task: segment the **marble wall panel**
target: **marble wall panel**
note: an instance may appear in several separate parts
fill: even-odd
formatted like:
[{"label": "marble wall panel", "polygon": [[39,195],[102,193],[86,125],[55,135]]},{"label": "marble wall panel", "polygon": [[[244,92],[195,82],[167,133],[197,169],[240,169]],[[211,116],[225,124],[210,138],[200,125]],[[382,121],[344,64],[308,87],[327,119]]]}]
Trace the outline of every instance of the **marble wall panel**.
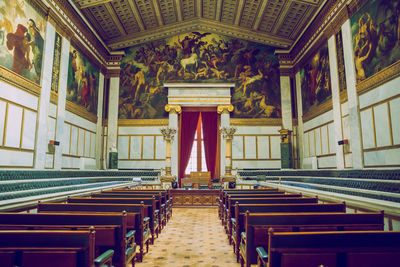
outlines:
[{"label": "marble wall panel", "polygon": [[314,156],[316,155],[315,152],[315,133],[314,131],[310,131],[309,134],[309,146],[310,156]]},{"label": "marble wall panel", "polygon": [[336,155],[336,147],[338,144],[336,139],[335,138],[335,132],[334,125],[335,124],[331,123],[327,125],[328,129],[328,135],[329,149],[329,153],[335,153]]},{"label": "marble wall panel", "polygon": [[329,138],[328,131],[328,127],[329,126],[325,125],[320,128],[321,130],[321,138],[322,150],[322,154],[329,154],[329,144],[328,142]]},{"label": "marble wall panel", "polygon": [[400,144],[400,119],[398,119],[398,117],[400,113],[400,98],[393,99],[395,100],[390,101],[390,110],[391,118],[392,130],[393,140],[393,144],[396,145]]},{"label": "marble wall panel", "polygon": [[142,143],[141,136],[132,136],[131,139],[130,156],[131,159],[141,159]]},{"label": "marble wall panel", "polygon": [[91,136],[90,155],[91,158],[95,158],[96,156],[95,152],[96,150],[96,134],[92,133],[90,133]]},{"label": "marble wall panel", "polygon": [[360,116],[362,132],[363,146],[364,149],[373,148],[375,147],[374,135],[373,122],[372,111],[371,109],[367,109],[361,112],[360,111]]},{"label": "marble wall panel", "polygon": [[316,152],[315,150],[316,155],[321,155],[322,153],[322,147],[328,145],[326,144],[322,144],[321,137],[321,128],[321,127],[314,130],[315,138],[315,142]]},{"label": "marble wall panel", "polygon": [[400,148],[395,148],[397,149],[391,149],[375,151],[364,152],[364,162],[365,166],[375,166],[396,165],[400,165]]},{"label": "marble wall panel", "polygon": [[256,141],[256,136],[246,136],[244,137],[245,143],[245,158],[248,159],[255,159],[257,158]]},{"label": "marble wall panel", "polygon": [[49,105],[48,116],[55,118],[57,117],[57,105],[53,104],[55,103],[50,103]]},{"label": "marble wall panel", "polygon": [[323,157],[318,157],[318,168],[336,168],[336,157],[334,154],[333,156]]},{"label": "marble wall panel", "polygon": [[87,131],[85,131],[85,135],[84,152],[84,157],[90,157],[91,155],[90,156],[91,144],[91,133]]},{"label": "marble wall panel", "polygon": [[34,153],[32,152],[24,152],[20,151],[6,150],[0,149],[0,156],[1,154],[0,161],[0,166],[5,167],[33,167],[33,161]]},{"label": "marble wall panel", "polygon": [[158,169],[165,168],[165,160],[155,161],[149,161],[144,160],[140,161],[119,161],[118,164],[118,168],[123,169]]},{"label": "marble wall panel", "polygon": [[392,80],[375,89],[368,92],[359,96],[359,101],[360,109],[370,106],[374,104],[385,100],[391,97],[393,97],[399,94],[399,91],[400,77],[397,78]]},{"label": "marble wall panel", "polygon": [[154,136],[143,136],[143,144],[145,144],[143,147],[143,159],[153,159],[154,157],[154,148],[155,150],[154,143]]},{"label": "marble wall panel", "polygon": [[244,142],[243,140],[243,136],[234,136],[232,140],[232,159],[242,159],[244,158],[243,149]]},{"label": "marble wall panel", "polygon": [[78,128],[78,156],[83,156],[84,154],[85,137],[85,130]]},{"label": "marble wall panel", "polygon": [[391,140],[389,122],[389,116],[388,111],[389,111],[387,103],[383,103],[383,104],[378,105],[373,108],[375,120],[374,121],[375,125],[376,139],[377,147],[388,146],[392,145],[391,144]]},{"label": "marble wall panel", "polygon": [[304,157],[309,157],[310,155],[309,150],[310,152],[309,147],[309,132],[305,133],[304,134]]},{"label": "marble wall panel", "polygon": [[17,88],[7,83],[0,81],[0,88],[3,90],[0,90],[0,97],[20,105],[29,108],[33,110],[38,110],[38,97],[26,92],[26,91]]},{"label": "marble wall panel", "polygon": [[258,159],[268,159],[270,156],[269,137],[267,136],[258,136],[257,142],[258,150]]},{"label": "marble wall panel", "polygon": [[271,136],[271,158],[274,159],[279,159],[281,158],[280,143],[280,136]]},{"label": "marble wall panel", "polygon": [[69,154],[70,152],[70,148],[71,130],[71,125],[67,124],[64,124],[64,140],[61,141],[61,143],[63,150],[62,154]]},{"label": "marble wall panel", "polygon": [[23,132],[22,143],[21,147],[25,149],[32,149],[32,151],[35,147],[36,126],[37,117],[37,113],[33,112],[29,110],[25,110],[24,119],[24,125]]},{"label": "marble wall panel", "polygon": [[130,137],[128,136],[118,136],[118,159],[129,159],[129,141]]},{"label": "marble wall panel", "polygon": [[[158,159],[165,159],[166,157],[166,142],[164,141],[162,136],[156,136],[156,153],[155,158]],[[175,140],[174,142],[176,142]]]},{"label": "marble wall panel", "polygon": [[45,161],[45,168],[48,169],[53,169],[54,155],[52,154],[46,154]]},{"label": "marble wall panel", "polygon": [[78,155],[78,128],[74,126],[71,126],[71,136],[70,141],[71,139],[70,146],[70,153],[68,154],[76,156]]},{"label": "marble wall panel", "polygon": [[11,104],[8,105],[7,122],[6,133],[5,139],[5,143],[4,145],[8,147],[18,148],[20,147],[22,123],[23,109],[21,107]]}]

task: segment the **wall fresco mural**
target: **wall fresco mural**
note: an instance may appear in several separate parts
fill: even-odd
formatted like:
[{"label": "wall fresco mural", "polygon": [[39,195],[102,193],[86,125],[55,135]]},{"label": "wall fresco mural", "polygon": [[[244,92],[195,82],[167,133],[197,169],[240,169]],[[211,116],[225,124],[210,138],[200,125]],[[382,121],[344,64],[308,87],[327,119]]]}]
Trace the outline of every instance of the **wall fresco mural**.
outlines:
[{"label": "wall fresco mural", "polygon": [[356,13],[351,17],[351,25],[354,57],[357,81],[361,81],[369,77],[399,60],[400,58],[400,0],[370,0]]},{"label": "wall fresco mural", "polygon": [[42,15],[36,10],[34,6],[29,3],[22,0],[0,0],[0,65],[36,83],[40,84],[42,65],[46,21]]},{"label": "wall fresco mural", "polygon": [[99,72],[97,68],[92,64],[88,61],[89,60],[72,45],[70,47],[69,64],[67,86],[67,100],[81,106],[90,112],[97,115],[97,104],[98,94],[99,76]]},{"label": "wall fresco mural", "polygon": [[164,82],[236,82],[236,87],[232,92],[232,103],[235,108],[232,116],[238,118],[272,118],[281,117],[280,94],[280,84],[278,60],[274,53],[274,48],[267,46],[210,33],[191,32],[186,34],[175,36],[126,49],[124,58],[121,65],[119,113],[119,119],[145,119],[164,118],[168,115],[164,110],[167,100],[167,90],[162,87]]},{"label": "wall fresco mural", "polygon": [[328,46],[326,41],[316,52],[304,66],[300,71],[302,99],[303,115],[304,115],[312,109],[318,106],[326,101],[331,98],[331,85],[330,80],[329,57]]}]

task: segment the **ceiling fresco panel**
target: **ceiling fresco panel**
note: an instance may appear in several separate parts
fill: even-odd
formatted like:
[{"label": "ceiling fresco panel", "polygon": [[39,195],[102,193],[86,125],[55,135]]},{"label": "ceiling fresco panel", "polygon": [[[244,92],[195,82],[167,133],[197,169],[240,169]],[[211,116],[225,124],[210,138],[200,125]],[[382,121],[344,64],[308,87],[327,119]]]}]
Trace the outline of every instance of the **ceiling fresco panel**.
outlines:
[{"label": "ceiling fresco panel", "polygon": [[133,33],[141,31],[140,30],[139,26],[134,16],[132,16],[132,10],[128,2],[129,1],[114,1],[110,4],[112,4],[113,8],[125,30],[128,34]]},{"label": "ceiling fresco panel", "polygon": [[247,0],[244,7],[240,22],[240,26],[248,28],[252,28],[253,25],[258,12],[262,1],[258,0]]}]

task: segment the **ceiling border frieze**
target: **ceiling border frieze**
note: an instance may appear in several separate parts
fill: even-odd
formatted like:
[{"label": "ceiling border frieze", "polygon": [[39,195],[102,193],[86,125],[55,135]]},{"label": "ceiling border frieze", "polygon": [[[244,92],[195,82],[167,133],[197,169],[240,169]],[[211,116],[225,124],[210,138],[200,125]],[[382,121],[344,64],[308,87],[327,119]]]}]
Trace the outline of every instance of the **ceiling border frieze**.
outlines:
[{"label": "ceiling border frieze", "polygon": [[112,39],[107,44],[111,50],[115,50],[122,49],[144,43],[164,38],[197,30],[206,31],[221,34],[228,36],[245,40],[282,48],[289,48],[292,43],[287,41],[286,39],[274,36],[249,29],[237,29],[233,26],[201,18],[197,18],[190,21],[166,25],[159,27],[156,29],[147,31],[145,34],[136,33],[131,35],[131,38],[127,41],[120,38]]}]

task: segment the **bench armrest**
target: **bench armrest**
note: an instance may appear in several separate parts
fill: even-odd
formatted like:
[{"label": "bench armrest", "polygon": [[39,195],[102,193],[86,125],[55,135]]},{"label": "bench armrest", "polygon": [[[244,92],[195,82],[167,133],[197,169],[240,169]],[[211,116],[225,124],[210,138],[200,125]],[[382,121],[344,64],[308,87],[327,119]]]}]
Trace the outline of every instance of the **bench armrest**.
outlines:
[{"label": "bench armrest", "polygon": [[268,254],[263,247],[256,247],[256,250],[258,254],[258,256],[265,264],[268,260]]},{"label": "bench armrest", "polygon": [[143,220],[144,224],[145,223],[149,222],[150,218],[151,217],[145,217]]},{"label": "bench armrest", "polygon": [[137,230],[131,230],[127,233],[126,234],[126,239],[130,239],[131,238],[135,235],[136,231]]},{"label": "bench armrest", "polygon": [[241,239],[244,244],[246,240],[246,232],[242,232],[241,235]]},{"label": "bench armrest", "polygon": [[110,249],[103,253],[94,260],[95,266],[98,267],[105,265],[109,267],[113,266],[112,265],[112,258],[114,254],[114,250]]}]

